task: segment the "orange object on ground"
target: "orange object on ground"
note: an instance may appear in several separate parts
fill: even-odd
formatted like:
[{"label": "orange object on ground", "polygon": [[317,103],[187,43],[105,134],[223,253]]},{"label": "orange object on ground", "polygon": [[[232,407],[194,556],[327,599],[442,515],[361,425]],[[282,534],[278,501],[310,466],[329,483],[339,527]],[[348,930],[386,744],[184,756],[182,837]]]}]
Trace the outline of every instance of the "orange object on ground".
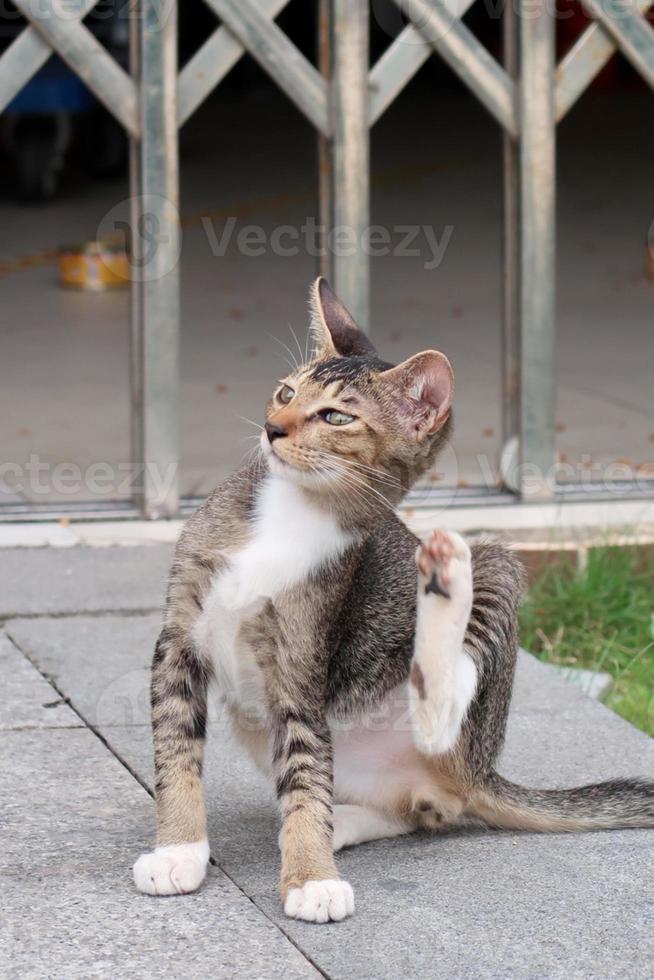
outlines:
[{"label": "orange object on ground", "polygon": [[60,285],[64,287],[98,291],[114,288],[126,287],[130,280],[129,257],[123,246],[115,245],[100,241],[93,241],[78,246],[62,247],[59,252],[58,263]]}]

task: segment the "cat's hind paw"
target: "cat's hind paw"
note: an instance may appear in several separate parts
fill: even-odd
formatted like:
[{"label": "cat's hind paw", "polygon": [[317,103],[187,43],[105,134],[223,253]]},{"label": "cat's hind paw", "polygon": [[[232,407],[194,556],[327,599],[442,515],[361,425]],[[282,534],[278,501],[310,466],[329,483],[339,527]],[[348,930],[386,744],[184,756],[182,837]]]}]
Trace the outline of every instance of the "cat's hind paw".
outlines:
[{"label": "cat's hind paw", "polygon": [[426,541],[417,548],[416,557],[419,579],[420,592],[425,595],[432,594],[446,599],[455,598],[458,592],[471,593],[471,554],[468,545],[459,534],[438,529],[433,531]]},{"label": "cat's hind paw", "polygon": [[142,854],[135,863],[133,869],[134,882],[138,890],[146,894],[162,896],[191,893],[200,887],[205,877],[210,854],[208,842],[204,840],[199,842],[157,847],[153,852]]},{"label": "cat's hind paw", "polygon": [[300,887],[290,889],[287,895],[284,907],[285,914],[292,918],[319,923],[342,920],[354,913],[354,897],[352,888],[348,882],[338,879],[330,880],[310,880]]}]

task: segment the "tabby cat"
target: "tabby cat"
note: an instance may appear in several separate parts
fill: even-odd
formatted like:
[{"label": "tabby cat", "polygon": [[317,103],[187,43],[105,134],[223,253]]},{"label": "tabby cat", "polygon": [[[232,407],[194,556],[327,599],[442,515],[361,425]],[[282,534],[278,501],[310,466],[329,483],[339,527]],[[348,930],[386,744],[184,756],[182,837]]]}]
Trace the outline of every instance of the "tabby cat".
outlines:
[{"label": "tabby cat", "polygon": [[197,889],[206,875],[209,852],[201,779],[209,684],[216,684],[227,707],[235,733],[257,764],[274,779],[281,812],[281,896],[288,916],[318,922],[343,919],[354,911],[353,888],[339,877],[333,852],[346,846],[423,829],[442,830],[471,820],[502,829],[558,830],[654,826],[654,783],[617,780],[570,790],[529,790],[506,781],[493,768],[503,740],[517,654],[516,614],[523,583],[519,561],[498,543],[467,544],[458,534],[436,529],[422,545],[393,513],[410,487],[432,464],[450,432],[454,374],[444,354],[425,350],[396,367],[384,362],[322,277],[310,291],[315,354],[281,382],[267,407],[259,457],[216,489],[184,527],[171,571],[165,619],[153,659],[151,695],[158,827],[156,849],[138,859],[133,870],[137,887],[148,894],[183,894]]}]

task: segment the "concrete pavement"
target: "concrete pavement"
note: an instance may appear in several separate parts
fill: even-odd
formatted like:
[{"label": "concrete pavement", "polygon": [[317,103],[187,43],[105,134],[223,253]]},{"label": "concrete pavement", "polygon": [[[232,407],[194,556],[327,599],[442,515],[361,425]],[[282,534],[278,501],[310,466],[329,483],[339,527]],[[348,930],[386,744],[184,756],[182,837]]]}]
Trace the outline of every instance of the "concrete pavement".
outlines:
[{"label": "concrete pavement", "polygon": [[[134,892],[130,863],[151,841],[153,822],[151,747],[148,720],[148,665],[158,626],[169,545],[118,549],[8,550],[0,553],[0,669],[3,680],[0,720],[3,912],[0,924],[0,975],[28,980],[83,978],[275,978],[280,977],[383,978],[561,978],[648,978],[652,973],[654,914],[651,897],[653,831],[628,831],[573,836],[470,832],[440,838],[418,835],[365,845],[340,855],[340,870],[354,886],[358,912],[353,919],[327,927],[286,920],[277,897],[277,817],[273,793],[229,738],[219,704],[211,703],[207,786],[213,866],[200,893],[177,899],[151,899]],[[615,775],[654,774],[654,742],[527,655],[521,657],[502,773],[532,785],[568,785]]]}]

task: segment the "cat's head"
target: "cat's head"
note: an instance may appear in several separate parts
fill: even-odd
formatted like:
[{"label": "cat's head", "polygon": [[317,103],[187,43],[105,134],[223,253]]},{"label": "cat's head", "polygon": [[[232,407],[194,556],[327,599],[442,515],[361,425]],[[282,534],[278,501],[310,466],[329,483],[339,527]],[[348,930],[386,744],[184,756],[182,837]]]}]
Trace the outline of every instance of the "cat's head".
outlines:
[{"label": "cat's head", "polygon": [[418,353],[396,367],[380,359],[368,337],[361,331],[324,278],[317,279],[310,292],[311,327],[315,350],[309,361],[282,379],[266,409],[266,426],[260,441],[271,471],[315,491],[333,495],[346,493],[351,503],[372,508],[378,496],[395,505],[411,485],[431,465],[450,428],[454,373],[446,356],[434,349]]}]

